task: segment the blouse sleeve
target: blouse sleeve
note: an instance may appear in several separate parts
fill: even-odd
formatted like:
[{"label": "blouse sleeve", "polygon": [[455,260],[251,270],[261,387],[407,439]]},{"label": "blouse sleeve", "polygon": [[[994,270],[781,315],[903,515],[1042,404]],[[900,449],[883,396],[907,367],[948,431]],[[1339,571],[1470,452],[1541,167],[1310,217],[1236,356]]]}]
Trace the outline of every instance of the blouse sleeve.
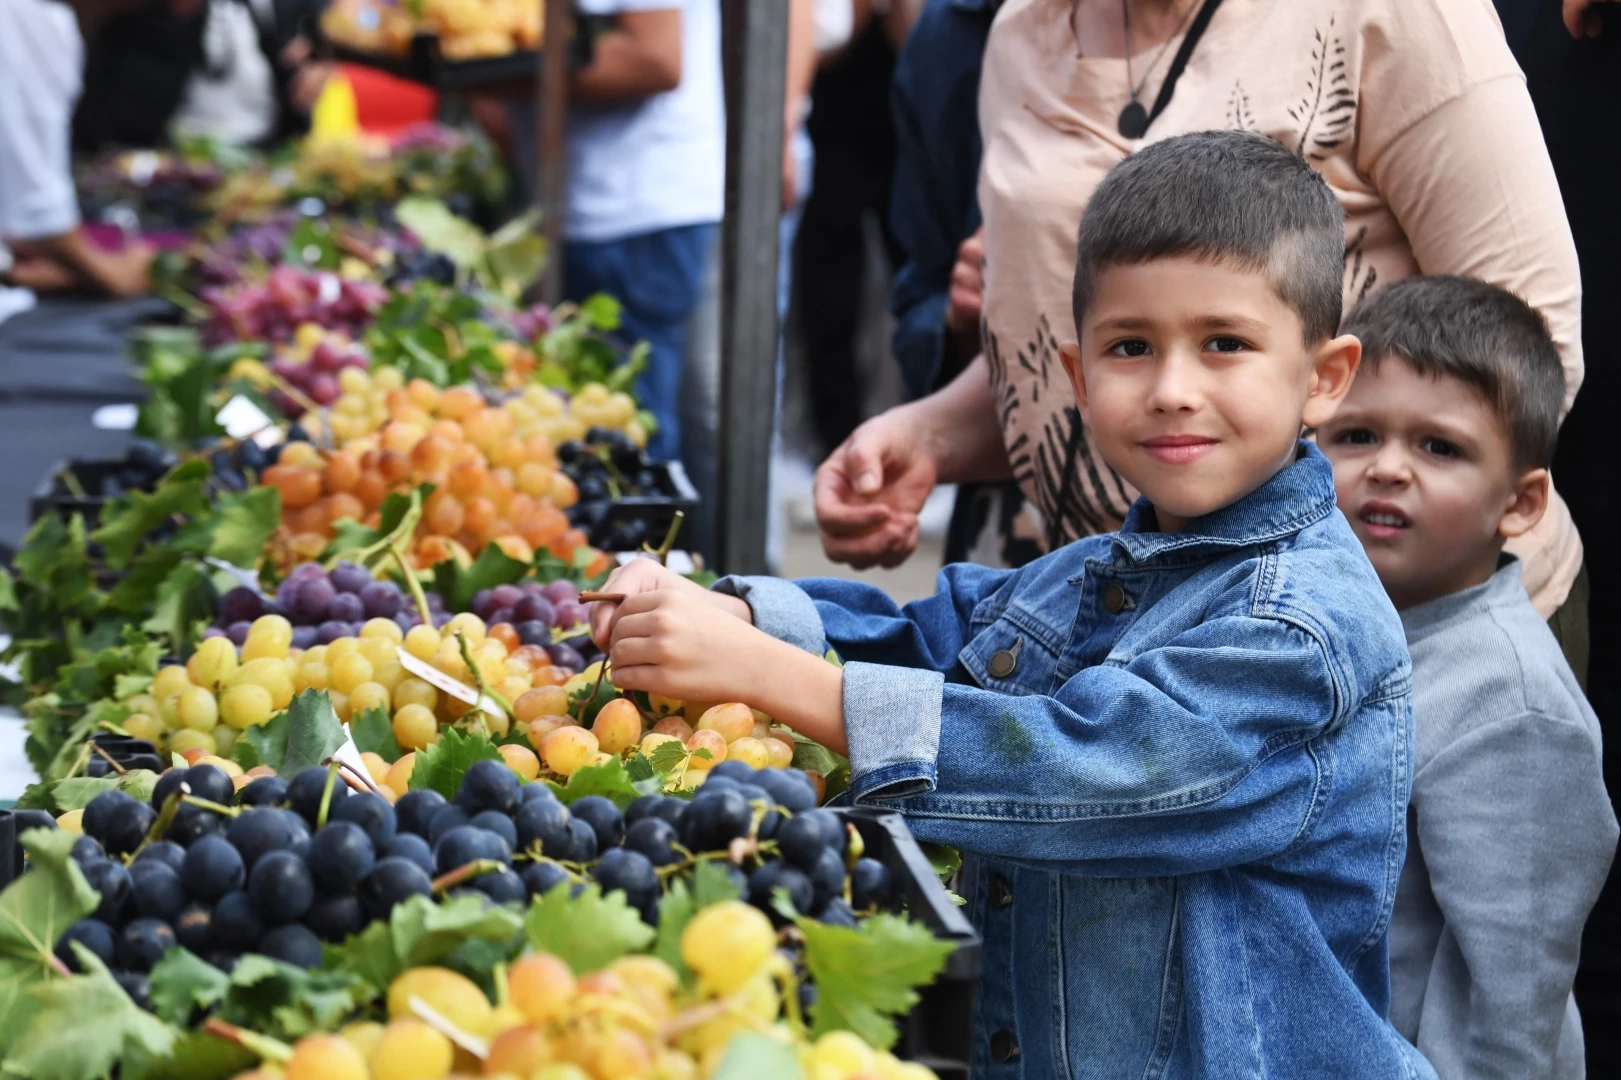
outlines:
[{"label": "blouse sleeve", "polygon": [[1569,409],[1583,377],[1580,325],[1581,285],[1576,251],[1553,168],[1524,79],[1514,71],[1476,83],[1413,121],[1363,161],[1365,169],[1406,235],[1421,273],[1471,275],[1512,291],[1545,316],[1562,358],[1566,376],[1564,411]]}]

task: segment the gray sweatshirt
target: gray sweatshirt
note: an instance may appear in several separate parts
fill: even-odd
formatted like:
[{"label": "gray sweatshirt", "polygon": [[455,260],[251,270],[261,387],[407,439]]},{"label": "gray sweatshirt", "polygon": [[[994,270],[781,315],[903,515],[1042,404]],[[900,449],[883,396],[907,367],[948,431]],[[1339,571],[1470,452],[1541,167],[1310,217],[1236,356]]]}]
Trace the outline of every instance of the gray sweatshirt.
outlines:
[{"label": "gray sweatshirt", "polygon": [[1407,858],[1398,888],[1390,934],[1393,1025],[1432,1062],[1442,1080],[1581,1078],[1585,1075],[1581,1021],[1571,992],[1584,923],[1605,879],[1617,844],[1617,824],[1602,780],[1600,727],[1550,631],[1526,597],[1518,561],[1509,558],[1487,583],[1402,612],[1412,658],[1415,750]]}]

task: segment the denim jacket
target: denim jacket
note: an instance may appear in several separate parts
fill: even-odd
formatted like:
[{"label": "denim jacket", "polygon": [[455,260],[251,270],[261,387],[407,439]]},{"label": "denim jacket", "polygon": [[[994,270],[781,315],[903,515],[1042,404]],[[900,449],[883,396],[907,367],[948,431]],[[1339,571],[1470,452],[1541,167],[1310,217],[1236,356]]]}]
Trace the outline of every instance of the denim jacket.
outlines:
[{"label": "denim jacket", "polygon": [[957,564],[940,573],[937,596],[898,608],[877,588],[847,581],[728,578],[716,587],[745,598],[762,630],[819,654],[832,646],[842,658],[853,800],[902,810],[916,836],[965,852],[964,894],[984,942],[974,1078],[1067,1078],[1434,1077],[1429,1065],[1390,1027],[1387,931],[1403,857],[1413,748],[1408,657],[1400,621],[1336,504],[1330,464],[1304,442],[1295,462],[1246,497],[1171,534],[1154,531],[1153,510],[1139,499],[1119,533],[1084,538],[1014,572]]}]

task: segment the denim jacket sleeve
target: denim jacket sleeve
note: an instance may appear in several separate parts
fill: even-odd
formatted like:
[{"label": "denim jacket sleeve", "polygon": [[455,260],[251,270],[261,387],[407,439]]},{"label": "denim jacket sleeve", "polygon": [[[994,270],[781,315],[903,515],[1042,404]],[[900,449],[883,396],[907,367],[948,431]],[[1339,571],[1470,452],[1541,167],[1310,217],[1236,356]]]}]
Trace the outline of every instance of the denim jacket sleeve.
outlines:
[{"label": "denim jacket sleeve", "polygon": [[1191,874],[1279,854],[1309,832],[1333,767],[1311,743],[1349,712],[1324,647],[1310,623],[1244,614],[1216,615],[1155,648],[1066,673],[1055,659],[1051,693],[1003,693],[945,677],[973,638],[973,609],[1010,577],[980,568],[954,567],[941,574],[939,595],[899,610],[875,589],[846,582],[737,579],[763,630],[810,649],[835,648],[845,660],[844,705],[854,800],[902,809],[918,837],[1098,877]]}]

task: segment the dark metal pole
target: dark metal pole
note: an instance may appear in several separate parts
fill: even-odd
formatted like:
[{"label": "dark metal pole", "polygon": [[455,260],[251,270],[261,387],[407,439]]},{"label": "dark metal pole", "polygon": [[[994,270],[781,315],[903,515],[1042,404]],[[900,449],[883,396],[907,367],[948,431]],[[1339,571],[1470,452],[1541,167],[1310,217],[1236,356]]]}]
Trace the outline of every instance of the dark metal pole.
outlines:
[{"label": "dark metal pole", "polygon": [[788,22],[788,0],[724,0],[724,46],[728,105],[726,197],[721,256],[721,351],[717,502],[717,569],[724,573],[755,574],[765,573],[770,463],[775,410],[778,321],[776,305]]},{"label": "dark metal pole", "polygon": [[571,23],[570,0],[538,0],[544,4],[542,45],[538,52],[537,91],[537,141],[536,198],[541,217],[540,227],[547,242],[547,261],[538,290],[539,299],[548,304],[556,305],[562,297],[562,266],[563,224],[566,193],[565,130],[569,68]]}]

